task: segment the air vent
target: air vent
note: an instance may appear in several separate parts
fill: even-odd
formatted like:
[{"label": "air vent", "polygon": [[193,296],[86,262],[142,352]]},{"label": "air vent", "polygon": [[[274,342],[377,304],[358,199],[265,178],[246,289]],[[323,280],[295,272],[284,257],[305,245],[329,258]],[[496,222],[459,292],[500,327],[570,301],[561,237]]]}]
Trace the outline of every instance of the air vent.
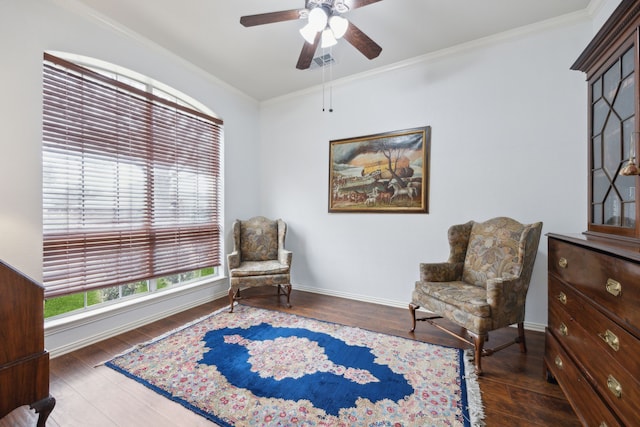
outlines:
[{"label": "air vent", "polygon": [[310,68],[313,69],[321,68],[327,66],[331,64],[335,64],[335,60],[334,59],[329,53],[313,58],[311,64]]}]

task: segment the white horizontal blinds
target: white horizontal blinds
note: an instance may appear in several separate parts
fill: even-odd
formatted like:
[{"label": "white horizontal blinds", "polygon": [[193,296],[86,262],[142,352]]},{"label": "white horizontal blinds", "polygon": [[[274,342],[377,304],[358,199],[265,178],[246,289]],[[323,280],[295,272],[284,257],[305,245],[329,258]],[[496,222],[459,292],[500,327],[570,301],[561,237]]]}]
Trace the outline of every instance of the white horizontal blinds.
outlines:
[{"label": "white horizontal blinds", "polygon": [[222,121],[168,101],[45,53],[43,88],[43,207],[44,256],[43,279],[47,297],[127,283],[220,265],[220,231],[219,222],[220,156]]}]

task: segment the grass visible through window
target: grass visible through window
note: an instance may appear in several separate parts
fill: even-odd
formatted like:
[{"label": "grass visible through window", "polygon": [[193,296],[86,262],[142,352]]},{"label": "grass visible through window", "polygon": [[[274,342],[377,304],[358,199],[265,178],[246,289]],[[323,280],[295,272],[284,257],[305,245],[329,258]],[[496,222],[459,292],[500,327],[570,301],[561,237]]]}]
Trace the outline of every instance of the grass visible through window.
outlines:
[{"label": "grass visible through window", "polygon": [[63,314],[72,312],[127,297],[145,294],[169,288],[195,280],[206,276],[213,275],[217,270],[213,267],[203,269],[159,278],[155,280],[143,281],[130,284],[117,286],[46,299],[44,306],[44,317],[49,318]]},{"label": "grass visible through window", "polygon": [[[45,318],[51,317],[84,308],[85,306],[85,293],[84,292],[52,298],[45,300]],[[100,299],[99,295],[99,291],[91,291],[86,293],[87,295],[87,305],[92,305],[98,303]]]}]

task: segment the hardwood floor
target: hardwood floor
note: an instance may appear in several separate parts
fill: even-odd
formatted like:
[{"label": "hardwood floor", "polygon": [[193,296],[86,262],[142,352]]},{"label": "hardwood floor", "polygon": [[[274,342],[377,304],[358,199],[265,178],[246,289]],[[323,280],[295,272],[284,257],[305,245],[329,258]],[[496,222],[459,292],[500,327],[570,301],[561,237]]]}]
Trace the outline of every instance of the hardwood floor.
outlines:
[{"label": "hardwood floor", "polygon": [[[224,298],[51,360],[51,393],[58,402],[47,423],[48,427],[87,427],[120,426],[187,427],[210,426],[214,424],[105,366],[96,366],[137,344],[146,341],[225,306],[228,301]],[[482,360],[484,373],[479,381],[485,408],[487,426],[580,426],[579,421],[557,385],[547,383],[543,377],[542,359],[544,348],[543,333],[526,331],[528,353],[523,355],[516,344]],[[286,311],[300,315],[448,346],[460,346],[461,342],[425,323],[419,323],[414,334],[408,332],[411,326],[408,310],[303,292],[293,290],[291,298],[293,307],[288,309],[272,295],[242,300],[242,304]],[[0,421],[0,427],[36,426],[36,415],[25,406],[17,409]],[[517,332],[510,328],[492,333],[490,344],[500,343],[513,338]],[[244,296],[265,293],[263,289],[243,292]]]}]

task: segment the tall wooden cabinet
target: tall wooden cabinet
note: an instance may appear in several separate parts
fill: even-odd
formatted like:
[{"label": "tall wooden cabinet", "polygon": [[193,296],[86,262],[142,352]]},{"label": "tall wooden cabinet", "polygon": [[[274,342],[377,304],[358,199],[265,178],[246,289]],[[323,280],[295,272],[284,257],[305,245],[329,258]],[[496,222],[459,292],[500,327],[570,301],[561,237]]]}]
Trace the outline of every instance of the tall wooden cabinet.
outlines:
[{"label": "tall wooden cabinet", "polygon": [[640,210],[638,204],[640,194],[637,155],[640,144],[639,93],[640,0],[623,0],[571,68],[586,73],[588,84],[588,177],[588,230],[579,235],[548,234],[548,320],[544,365],[547,376],[555,378],[583,424],[587,426],[640,426]]},{"label": "tall wooden cabinet", "polygon": [[0,419],[19,406],[29,405],[39,413],[38,427],[44,427],[47,419],[55,404],[55,400],[49,393],[49,355],[44,346],[44,290],[40,285],[0,261]]}]

